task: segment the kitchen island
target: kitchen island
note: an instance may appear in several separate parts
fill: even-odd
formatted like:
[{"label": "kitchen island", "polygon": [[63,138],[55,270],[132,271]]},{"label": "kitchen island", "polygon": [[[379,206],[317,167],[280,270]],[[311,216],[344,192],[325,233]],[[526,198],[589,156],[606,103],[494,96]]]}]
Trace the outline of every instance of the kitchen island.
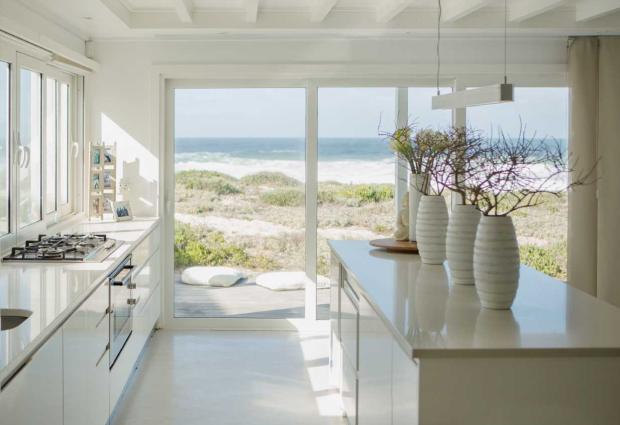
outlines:
[{"label": "kitchen island", "polygon": [[620,310],[567,285],[525,266],[521,268],[519,291],[512,309],[505,311],[481,309],[474,286],[452,285],[447,267],[421,264],[417,255],[388,253],[372,248],[366,241],[329,241],[332,252],[331,283],[331,351],[330,364],[333,381],[340,387],[344,409],[351,423],[376,424],[431,424],[487,425],[620,424],[620,409],[616,399],[620,389]]}]

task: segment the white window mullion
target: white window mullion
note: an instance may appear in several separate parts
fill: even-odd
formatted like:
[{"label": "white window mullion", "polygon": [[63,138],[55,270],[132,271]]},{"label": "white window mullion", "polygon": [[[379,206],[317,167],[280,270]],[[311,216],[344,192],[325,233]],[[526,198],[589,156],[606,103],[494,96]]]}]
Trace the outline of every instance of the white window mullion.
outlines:
[{"label": "white window mullion", "polygon": [[[407,183],[408,175],[408,164],[402,159],[395,155],[395,211],[398,212],[400,208],[402,197],[407,193],[408,187]],[[398,87],[396,90],[396,120],[397,128],[402,128],[408,124],[408,87]]]},{"label": "white window mullion", "polygon": [[317,224],[318,166],[318,86],[310,81],[306,88],[306,168],[305,173],[306,181],[305,186],[306,202],[305,247],[305,261],[306,275],[313,282],[305,287],[305,320],[316,320],[317,316],[317,243]]}]

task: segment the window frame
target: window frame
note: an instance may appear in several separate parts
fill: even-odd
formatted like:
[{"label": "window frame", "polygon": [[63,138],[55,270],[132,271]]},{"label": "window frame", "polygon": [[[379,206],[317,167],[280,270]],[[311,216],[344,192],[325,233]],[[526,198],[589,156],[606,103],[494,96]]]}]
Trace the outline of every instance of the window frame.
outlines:
[{"label": "window frame", "polygon": [[[60,151],[61,136],[60,126],[56,125],[56,177],[55,181],[56,189],[56,207],[53,212],[44,213],[44,220],[48,225],[57,223],[67,216],[74,212],[75,190],[74,177],[76,173],[76,157],[75,153],[77,148],[76,143],[76,122],[77,118],[75,114],[76,108],[75,94],[77,85],[75,76],[54,68],[48,66],[43,74],[45,82],[49,79],[55,80],[56,102],[56,121],[59,123],[61,111],[61,84],[67,84],[69,92],[68,95],[68,117],[67,176],[67,196],[68,202],[64,204],[61,201],[61,197],[60,184],[62,171],[59,166],[61,150]],[[45,160],[48,146],[47,140],[44,141],[43,157]],[[43,210],[46,211],[45,202],[43,202]],[[47,164],[45,164],[44,170],[46,171]],[[47,193],[44,189],[43,194]]]},{"label": "window frame", "polygon": [[[81,78],[48,64],[50,57],[48,52],[0,38],[0,61],[9,64],[9,107],[8,176],[9,180],[8,187],[9,226],[8,233],[0,235],[0,255],[10,248],[47,231],[48,227],[61,222],[82,211],[80,193],[82,185],[75,179],[83,174],[80,169],[85,166],[78,156],[83,145],[80,129],[83,128],[80,121],[84,115],[78,113],[78,108],[83,106],[78,97]],[[41,168],[40,219],[20,228],[18,205],[20,196],[19,181],[18,148],[17,132],[20,124],[19,110],[20,106],[20,73],[23,69],[41,74]],[[47,143],[46,125],[47,121],[47,94],[46,85],[48,77],[67,84],[69,89],[68,108],[68,156],[67,161],[68,203],[61,205],[60,190],[56,190],[57,208],[49,214],[46,207]],[[56,168],[56,181],[60,180],[60,167]],[[56,105],[60,104],[60,96],[57,96]],[[61,132],[58,127],[56,133]],[[57,159],[60,153],[58,148]],[[59,95],[60,89],[56,88]]]}]

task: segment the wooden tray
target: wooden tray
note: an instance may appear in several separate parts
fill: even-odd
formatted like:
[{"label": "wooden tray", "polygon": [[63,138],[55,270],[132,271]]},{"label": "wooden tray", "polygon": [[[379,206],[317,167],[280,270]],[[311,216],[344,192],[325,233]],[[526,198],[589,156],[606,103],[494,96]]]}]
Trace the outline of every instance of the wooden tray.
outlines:
[{"label": "wooden tray", "polygon": [[392,238],[387,238],[381,239],[372,240],[369,242],[371,246],[383,249],[389,252],[408,253],[417,254],[418,252],[417,243],[408,241],[398,241]]}]

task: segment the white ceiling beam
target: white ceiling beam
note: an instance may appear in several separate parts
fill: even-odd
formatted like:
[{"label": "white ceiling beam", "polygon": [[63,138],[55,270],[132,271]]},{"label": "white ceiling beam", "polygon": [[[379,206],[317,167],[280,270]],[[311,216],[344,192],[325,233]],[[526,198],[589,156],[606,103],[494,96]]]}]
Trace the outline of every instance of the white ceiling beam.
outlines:
[{"label": "white ceiling beam", "polygon": [[186,23],[192,23],[193,19],[193,4],[192,0],[175,0],[175,8],[177,15],[181,22]]},{"label": "white ceiling beam", "polygon": [[244,0],[245,17],[245,21],[249,23],[257,23],[258,13],[259,0]]},{"label": "white ceiling beam", "polygon": [[315,0],[312,6],[311,13],[311,22],[316,23],[323,22],[326,17],[334,7],[339,0]]},{"label": "white ceiling beam", "polygon": [[129,28],[133,27],[132,26],[132,12],[119,0],[101,0],[102,4]]},{"label": "white ceiling beam", "polygon": [[511,22],[521,22],[547,12],[560,6],[566,3],[566,0],[521,0],[519,1],[514,1],[509,4],[509,13],[508,17]]},{"label": "white ceiling beam", "polygon": [[613,12],[620,9],[620,0],[581,0],[576,3],[576,20],[580,22],[594,19]]},{"label": "white ceiling beam", "polygon": [[485,6],[489,4],[492,0],[451,0],[447,1],[445,0],[442,9],[442,20],[446,22],[453,22],[463,18],[475,12]]},{"label": "white ceiling beam", "polygon": [[405,10],[410,4],[412,0],[384,0],[379,2],[377,6],[377,22],[382,23],[386,23],[390,21]]}]

